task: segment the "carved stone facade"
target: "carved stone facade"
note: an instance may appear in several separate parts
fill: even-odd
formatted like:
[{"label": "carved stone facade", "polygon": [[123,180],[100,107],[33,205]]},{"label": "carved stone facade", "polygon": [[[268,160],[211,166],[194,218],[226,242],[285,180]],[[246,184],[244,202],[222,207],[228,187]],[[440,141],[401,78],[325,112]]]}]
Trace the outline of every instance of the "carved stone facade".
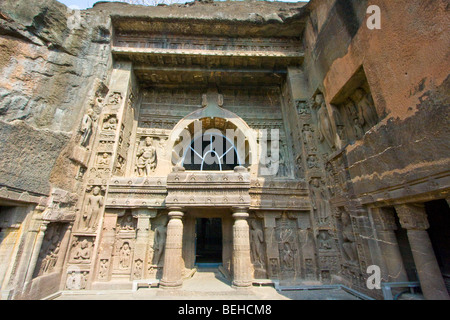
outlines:
[{"label": "carved stone facade", "polygon": [[[160,6],[150,9],[114,3],[97,3],[83,19],[83,36],[90,39],[85,51],[78,52],[84,62],[87,53],[100,59],[88,78],[85,91],[64,97],[61,109],[46,109],[41,116],[29,115],[32,120],[21,129],[34,148],[6,144],[11,154],[23,148],[24,158],[8,156],[0,175],[0,256],[5,263],[0,263],[0,285],[7,298],[42,298],[57,291],[131,289],[134,283],[154,283],[165,289],[182,288],[184,280],[206,265],[216,266],[235,288],[249,288],[255,283],[274,283],[282,287],[340,284],[380,299],[383,293],[367,288],[368,266],[380,266],[383,282],[420,282],[425,298],[448,299],[442,270],[450,270],[450,257],[443,253],[436,259],[436,220],[437,211],[447,212],[449,185],[447,132],[448,98],[445,76],[434,65],[416,70],[417,62],[405,61],[423,80],[413,88],[401,85],[401,94],[395,91],[390,68],[399,65],[397,61],[382,61],[367,51],[383,44],[366,45],[372,38],[364,27],[365,1],[348,0],[352,13],[342,19],[340,1],[311,0],[309,4],[260,2],[255,14],[245,3],[205,3],[197,1],[185,6]],[[48,147],[41,135],[46,130],[46,113],[62,121]],[[15,167],[15,161],[41,169],[38,158],[45,162],[43,177],[28,177]],[[6,13],[14,9],[2,4],[0,8],[1,30],[17,28]],[[15,31],[38,47],[55,39],[40,40],[23,27]],[[380,1],[396,15],[400,8],[391,1]],[[0,117],[8,113],[12,103],[0,106]],[[50,54],[41,47],[34,60]],[[414,254],[406,257],[403,248],[406,242]],[[223,17],[212,19],[217,8],[223,11]],[[42,152],[33,144],[35,136],[42,144]],[[20,176],[15,185],[7,185],[15,174]],[[0,103],[10,95],[0,91]],[[0,133],[3,142],[14,135]],[[87,73],[67,69],[63,74]],[[36,101],[54,101],[53,95]],[[79,90],[67,84],[67,92]],[[80,64],[55,62],[59,66]],[[441,245],[450,252],[450,243]],[[396,27],[385,26],[388,33]],[[334,30],[347,30],[337,35]],[[55,44],[56,49],[68,44]]]}]

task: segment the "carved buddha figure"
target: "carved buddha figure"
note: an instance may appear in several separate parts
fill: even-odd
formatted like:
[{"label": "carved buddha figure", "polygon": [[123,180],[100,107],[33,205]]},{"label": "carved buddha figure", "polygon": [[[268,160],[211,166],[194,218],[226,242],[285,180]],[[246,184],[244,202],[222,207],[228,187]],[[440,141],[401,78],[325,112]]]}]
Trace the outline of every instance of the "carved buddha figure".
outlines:
[{"label": "carved buddha figure", "polygon": [[85,231],[92,227],[91,222],[95,223],[97,220],[97,218],[103,205],[103,196],[101,195],[101,191],[100,187],[96,186],[92,191],[92,195],[88,196],[87,201],[85,212],[83,216],[84,227]]},{"label": "carved buddha figure", "polygon": [[318,133],[319,141],[321,142],[325,141],[330,148],[333,149],[335,144],[334,143],[333,133],[332,126],[327,110],[324,99],[322,94],[317,94],[316,99],[316,104],[320,107],[317,113],[318,121]]},{"label": "carved buddha figure", "polygon": [[147,137],[145,140],[145,145],[138,150],[137,157],[137,170],[139,176],[148,176],[155,171],[156,167],[156,149],[153,145],[152,137]]},{"label": "carved buddha figure", "polygon": [[357,108],[359,123],[364,129],[369,129],[376,124],[378,120],[378,116],[375,110],[374,104],[369,92],[367,95],[361,88],[358,88],[353,94],[351,98],[356,104]]},{"label": "carved buddha figure", "polygon": [[89,109],[84,117],[83,117],[80,131],[82,135],[80,144],[85,147],[88,144],[90,136],[92,131],[94,110],[93,109]]}]

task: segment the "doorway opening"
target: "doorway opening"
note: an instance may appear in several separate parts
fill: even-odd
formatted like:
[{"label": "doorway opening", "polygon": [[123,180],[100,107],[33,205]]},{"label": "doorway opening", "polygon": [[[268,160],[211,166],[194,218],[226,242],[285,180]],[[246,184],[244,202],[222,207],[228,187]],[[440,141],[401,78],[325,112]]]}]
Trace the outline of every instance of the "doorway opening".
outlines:
[{"label": "doorway opening", "polygon": [[219,218],[196,218],[196,260],[195,262],[198,267],[219,267],[222,263],[222,220]]},{"label": "doorway opening", "polygon": [[450,235],[448,231],[450,228],[450,208],[446,200],[436,200],[425,203],[425,207],[430,227],[428,232],[434,251],[436,258],[441,270],[447,289],[450,295]]}]

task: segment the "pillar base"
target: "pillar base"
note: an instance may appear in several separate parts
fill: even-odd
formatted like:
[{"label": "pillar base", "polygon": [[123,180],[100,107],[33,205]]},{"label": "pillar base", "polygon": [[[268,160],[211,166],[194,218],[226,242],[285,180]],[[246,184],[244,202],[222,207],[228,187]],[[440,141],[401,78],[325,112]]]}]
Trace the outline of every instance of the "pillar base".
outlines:
[{"label": "pillar base", "polygon": [[232,281],[232,283],[231,287],[235,289],[248,289],[252,287],[252,281]]},{"label": "pillar base", "polygon": [[158,286],[162,289],[166,289],[164,290],[171,289],[181,289],[183,284],[183,281],[168,282],[166,281],[160,281],[160,285]]}]

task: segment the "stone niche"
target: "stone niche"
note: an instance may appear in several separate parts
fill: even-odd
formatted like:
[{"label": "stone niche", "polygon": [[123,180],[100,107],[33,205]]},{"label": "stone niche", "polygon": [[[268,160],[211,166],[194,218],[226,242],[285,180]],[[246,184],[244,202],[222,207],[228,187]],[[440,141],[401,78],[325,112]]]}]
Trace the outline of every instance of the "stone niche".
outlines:
[{"label": "stone niche", "polygon": [[360,67],[357,71],[343,87],[337,95],[332,99],[331,104],[333,112],[333,118],[336,126],[337,134],[343,145],[362,139],[367,132],[379,122],[379,119],[370,88],[363,67]]},{"label": "stone niche", "polygon": [[62,241],[65,236],[68,229],[68,224],[66,223],[53,222],[48,225],[42,245],[37,263],[34,272],[34,277],[50,274],[61,271],[62,265],[62,260],[65,254],[64,248],[62,248]]}]

